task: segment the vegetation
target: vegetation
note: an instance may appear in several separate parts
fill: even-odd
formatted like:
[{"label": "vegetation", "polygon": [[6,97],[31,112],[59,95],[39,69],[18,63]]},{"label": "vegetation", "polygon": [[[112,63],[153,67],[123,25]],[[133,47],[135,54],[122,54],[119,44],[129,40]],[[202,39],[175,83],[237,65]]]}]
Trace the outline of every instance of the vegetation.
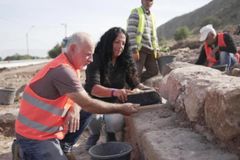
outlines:
[{"label": "vegetation", "polygon": [[52,49],[48,51],[48,54],[50,58],[54,58],[58,56],[61,52],[62,47],[60,46],[62,45],[56,44]]},{"label": "vegetation", "polygon": [[186,39],[191,33],[188,27],[187,26],[183,26],[178,28],[177,29],[174,35],[174,38],[176,41]]},{"label": "vegetation", "polygon": [[2,57],[0,57],[0,61],[2,61]]},{"label": "vegetation", "polygon": [[195,36],[199,36],[199,31],[202,26],[210,23],[213,24],[214,28],[219,31],[223,30],[227,25],[235,25],[240,23],[239,9],[240,5],[240,1],[238,0],[213,0],[204,6],[189,13],[176,17],[162,25],[157,28],[158,37],[163,37],[163,36],[167,39],[174,39],[174,35],[176,31],[176,29],[182,26],[188,26],[188,28],[192,31],[191,34],[195,34]]},{"label": "vegetation", "polygon": [[160,38],[159,41],[158,45],[159,43],[159,48],[160,52],[169,52],[170,50],[169,45],[168,47],[167,40],[165,38]]},{"label": "vegetation", "polygon": [[29,54],[21,55],[17,53],[15,53],[15,54],[11,56],[6,56],[8,57],[4,58],[4,61],[16,60],[20,60],[33,59],[39,59],[39,57],[35,56],[27,55]]},{"label": "vegetation", "polygon": [[208,24],[211,24],[215,27],[213,28],[218,28],[221,24],[221,20],[218,18],[214,16],[209,16],[205,18],[204,18],[201,24],[201,26],[204,26]]}]

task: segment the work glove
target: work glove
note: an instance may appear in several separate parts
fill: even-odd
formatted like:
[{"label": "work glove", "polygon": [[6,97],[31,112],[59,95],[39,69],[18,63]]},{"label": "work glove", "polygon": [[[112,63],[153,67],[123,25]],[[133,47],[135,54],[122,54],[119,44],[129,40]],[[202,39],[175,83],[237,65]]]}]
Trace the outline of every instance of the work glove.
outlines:
[{"label": "work glove", "polygon": [[159,50],[154,50],[154,54],[153,52],[154,56],[154,59],[157,60],[160,58],[161,54]]},{"label": "work glove", "polygon": [[134,51],[132,54],[132,58],[133,56],[134,61],[136,61],[136,62],[140,60],[140,55],[138,50]]}]

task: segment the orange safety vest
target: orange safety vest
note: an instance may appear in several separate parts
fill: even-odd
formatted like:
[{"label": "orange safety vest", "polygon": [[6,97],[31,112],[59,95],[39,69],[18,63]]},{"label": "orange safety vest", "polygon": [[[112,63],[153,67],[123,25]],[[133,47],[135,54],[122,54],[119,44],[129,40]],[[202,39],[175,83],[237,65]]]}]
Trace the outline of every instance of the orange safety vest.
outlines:
[{"label": "orange safety vest", "polygon": [[[205,42],[204,46],[207,59],[208,65],[210,67],[212,67],[215,63],[216,65],[217,60],[211,55],[212,53],[212,48],[208,46],[207,42]],[[217,34],[218,42],[218,46],[221,47],[226,47],[226,45],[224,39],[224,33],[219,33]]]},{"label": "orange safety vest", "polygon": [[41,97],[34,92],[30,87],[31,84],[42,78],[47,74],[50,69],[58,67],[60,65],[65,65],[72,68],[77,74],[79,70],[77,70],[71,65],[66,56],[62,53],[56,58],[51,62],[47,64],[44,68],[37,73],[26,87],[23,94],[20,104],[19,114],[16,120],[15,129],[17,133],[29,139],[42,140],[53,139],[51,138],[63,139],[68,130],[67,125],[65,121],[66,117],[66,114],[71,106],[73,105],[73,101],[69,99],[66,95],[64,95],[54,100]]}]

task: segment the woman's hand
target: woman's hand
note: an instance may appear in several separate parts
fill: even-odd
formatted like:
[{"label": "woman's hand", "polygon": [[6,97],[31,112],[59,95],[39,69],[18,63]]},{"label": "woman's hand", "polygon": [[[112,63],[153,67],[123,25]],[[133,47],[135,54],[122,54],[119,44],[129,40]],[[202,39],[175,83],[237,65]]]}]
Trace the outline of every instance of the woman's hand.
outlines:
[{"label": "woman's hand", "polygon": [[154,88],[147,86],[141,83],[139,83],[136,88],[143,90],[154,90]]},{"label": "woman's hand", "polygon": [[117,97],[120,102],[126,102],[127,101],[127,97],[130,92],[131,94],[131,90],[125,89],[114,89],[113,92],[113,96],[116,97]]}]

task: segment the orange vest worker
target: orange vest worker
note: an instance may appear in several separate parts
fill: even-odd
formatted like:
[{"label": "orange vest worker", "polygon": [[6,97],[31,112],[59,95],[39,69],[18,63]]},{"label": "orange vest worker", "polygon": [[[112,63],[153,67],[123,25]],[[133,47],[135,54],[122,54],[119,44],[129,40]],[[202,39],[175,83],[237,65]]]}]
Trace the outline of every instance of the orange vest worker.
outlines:
[{"label": "orange vest worker", "polygon": [[37,95],[30,87],[31,84],[44,77],[49,70],[50,69],[58,67],[60,65],[65,65],[72,68],[77,74],[78,72],[70,63],[64,53],[60,55],[47,65],[35,75],[31,81],[26,87],[23,94],[20,104],[20,109],[19,114],[16,120],[15,131],[19,134],[25,137],[30,139],[41,140],[51,139],[52,138],[63,139],[67,131],[67,125],[65,124],[65,120],[66,114],[68,110],[74,102],[64,95],[58,98],[53,100],[44,98]]},{"label": "orange vest worker", "polygon": [[[216,61],[215,57],[213,57],[212,52],[212,48],[208,46],[208,45],[205,41],[204,47],[207,59],[208,65],[210,67],[214,66],[213,65],[217,63],[217,59]],[[218,41],[218,46],[221,47],[226,47],[226,45],[224,39],[224,33],[218,33],[218,37],[217,35]]]}]

